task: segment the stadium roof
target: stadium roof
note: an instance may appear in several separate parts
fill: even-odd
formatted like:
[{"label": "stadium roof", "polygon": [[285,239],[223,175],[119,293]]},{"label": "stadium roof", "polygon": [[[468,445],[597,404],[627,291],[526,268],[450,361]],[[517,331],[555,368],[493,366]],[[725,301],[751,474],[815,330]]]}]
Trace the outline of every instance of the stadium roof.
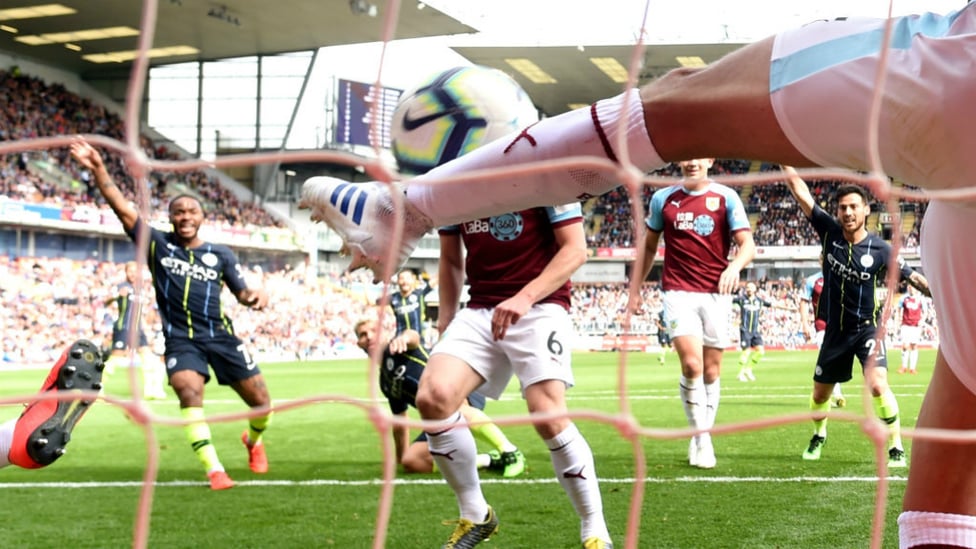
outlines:
[{"label": "stadium roof", "polygon": [[[152,65],[312,50],[319,47],[379,41],[389,2],[382,0],[223,0],[202,2],[198,0],[155,0],[158,6],[153,44],[154,48],[179,48],[151,60]],[[132,61],[123,53],[136,49],[144,4],[137,0],[5,0],[0,7],[0,39],[0,50],[25,57],[68,70],[85,78],[129,68]],[[401,9],[396,21],[395,38],[411,38],[475,32],[472,28],[435,9]]]},{"label": "stadium roof", "polygon": [[[381,0],[230,0],[206,4],[195,0],[157,0],[158,12],[153,48],[184,48],[163,51],[149,61],[152,66],[185,62],[309,50],[327,46],[380,41],[384,18],[390,2]],[[135,0],[7,0],[0,12],[0,50],[64,69],[88,79],[109,76],[125,78],[132,65],[128,53],[137,47],[143,4]],[[452,48],[471,62],[501,69],[517,78],[542,111],[550,115],[618,93],[623,84],[615,80],[612,71],[629,65],[633,49],[627,46],[543,47],[472,47]],[[477,30],[429,6],[417,10],[412,2],[403,1],[395,30],[396,39],[473,33]],[[648,47],[643,57],[642,80],[681,65],[679,56],[708,63],[739,45],[735,44],[673,45]],[[534,65],[548,75],[535,83],[529,76]],[[369,16],[369,6],[376,5],[376,16]],[[603,59],[603,71],[591,60]]]}]

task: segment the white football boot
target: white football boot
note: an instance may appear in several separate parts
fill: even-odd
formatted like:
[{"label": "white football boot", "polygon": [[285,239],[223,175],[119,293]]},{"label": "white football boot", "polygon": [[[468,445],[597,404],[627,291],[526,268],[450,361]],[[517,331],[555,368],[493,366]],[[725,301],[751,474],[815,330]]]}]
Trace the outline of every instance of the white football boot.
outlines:
[{"label": "white football boot", "polygon": [[345,245],[342,250],[353,255],[349,271],[364,267],[373,270],[375,280],[387,274],[395,273],[407,260],[424,234],[433,228],[432,223],[422,214],[404,201],[403,216],[404,223],[398,252],[393,258],[394,264],[389,266],[389,247],[394,240],[396,215],[391,189],[401,192],[402,188],[398,183],[388,184],[376,182],[354,183],[330,177],[318,176],[306,180],[302,189],[302,197],[298,204],[299,208],[312,210],[311,221],[324,222],[339,234]]}]

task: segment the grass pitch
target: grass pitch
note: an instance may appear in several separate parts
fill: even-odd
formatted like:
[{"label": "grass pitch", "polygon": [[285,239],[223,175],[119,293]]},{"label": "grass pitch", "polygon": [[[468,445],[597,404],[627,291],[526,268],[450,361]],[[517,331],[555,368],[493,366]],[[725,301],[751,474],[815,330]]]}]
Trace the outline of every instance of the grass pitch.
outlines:
[{"label": "grass pitch", "polygon": [[[661,367],[655,355],[631,354],[627,357],[627,405],[634,421],[663,438],[640,437],[647,474],[637,485],[635,448],[606,417],[624,418],[618,390],[618,354],[575,354],[576,387],[569,392],[571,411],[582,414],[576,422],[594,450],[607,519],[617,547],[623,547],[634,486],[643,487],[637,547],[711,548],[730,547],[867,547],[878,484],[873,448],[857,420],[831,419],[827,444],[820,462],[806,462],[799,458],[813,431],[809,419],[715,436],[718,466],[709,472],[687,466],[686,421],[677,395],[678,365],[673,353]],[[239,439],[245,420],[211,423],[214,443],[237,488],[211,493],[201,466],[187,444],[181,427],[157,423],[152,429],[160,455],[149,520],[149,546],[171,548],[238,548],[373,547],[382,485],[382,433],[368,420],[369,397],[366,360],[262,364],[276,405],[310,397],[344,396],[359,401],[322,401],[277,412],[265,437],[271,468],[267,475],[252,475]],[[48,468],[32,471],[9,467],[0,472],[0,547],[37,548],[59,547],[108,548],[131,546],[148,452],[145,431],[115,405],[97,402],[75,430],[66,455]],[[483,471],[485,495],[500,515],[501,527],[490,548],[578,548],[578,521],[552,472],[547,451],[529,424],[507,424],[526,412],[514,383],[501,401],[489,401],[487,412],[504,424],[503,430],[525,453],[529,468],[523,476],[511,480]],[[726,352],[718,427],[807,413],[815,352],[768,352],[751,384],[736,381],[738,352]],[[392,548],[439,547],[451,532],[440,521],[457,517],[454,496],[438,475],[399,475],[393,490],[393,504],[384,546]],[[921,351],[919,375],[897,375],[898,351],[888,357],[894,367],[889,378],[900,405],[902,426],[913,427],[934,362],[934,351]],[[908,470],[892,470],[885,505],[884,547],[897,547],[896,524]],[[44,371],[0,371],[0,396],[30,394],[42,383]],[[211,383],[205,398],[207,416],[245,411],[244,405],[231,390]],[[845,411],[863,416],[860,375],[844,387],[850,402]],[[107,395],[128,399],[127,371],[106,380]],[[147,403],[160,418],[179,419],[176,399]],[[1,406],[0,420],[19,414],[18,406]],[[375,409],[387,412],[385,401]]]}]

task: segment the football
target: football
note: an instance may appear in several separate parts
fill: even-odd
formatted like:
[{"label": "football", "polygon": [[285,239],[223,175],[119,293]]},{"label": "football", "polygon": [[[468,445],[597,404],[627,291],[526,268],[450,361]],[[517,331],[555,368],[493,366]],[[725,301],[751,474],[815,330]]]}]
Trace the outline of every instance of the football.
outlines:
[{"label": "football", "polygon": [[538,121],[538,112],[525,92],[511,77],[499,70],[481,66],[469,66],[449,69],[424,80],[421,84],[402,95],[394,112],[391,124],[392,151],[401,172],[413,175],[422,174],[437,166],[460,156],[498,138]]}]

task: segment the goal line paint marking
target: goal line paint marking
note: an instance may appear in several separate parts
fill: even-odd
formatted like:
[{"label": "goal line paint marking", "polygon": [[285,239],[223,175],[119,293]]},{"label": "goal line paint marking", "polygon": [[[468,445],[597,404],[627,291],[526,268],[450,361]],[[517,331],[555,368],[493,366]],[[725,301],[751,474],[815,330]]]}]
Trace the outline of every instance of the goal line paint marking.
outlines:
[{"label": "goal line paint marking", "polygon": [[[651,484],[687,483],[691,484],[726,483],[873,483],[879,482],[879,477],[866,476],[828,477],[736,477],[732,476],[710,477],[686,477],[669,478],[645,478],[643,482]],[[236,487],[264,487],[365,486],[379,486],[383,484],[382,479],[352,480],[309,479],[297,481],[283,480],[257,480],[236,482]],[[141,487],[143,483],[139,481],[93,482],[18,482],[0,483],[0,489],[31,488],[81,489],[96,488],[116,488]],[[481,484],[526,485],[553,484],[558,481],[554,478],[544,479],[482,479]],[[393,481],[394,485],[401,486],[446,484],[442,479],[406,479],[398,478]],[[186,487],[209,486],[205,481],[157,481],[155,487]],[[599,478],[601,484],[633,484],[636,480],[632,478]],[[886,480],[890,482],[905,482],[907,477],[889,476]]]}]

